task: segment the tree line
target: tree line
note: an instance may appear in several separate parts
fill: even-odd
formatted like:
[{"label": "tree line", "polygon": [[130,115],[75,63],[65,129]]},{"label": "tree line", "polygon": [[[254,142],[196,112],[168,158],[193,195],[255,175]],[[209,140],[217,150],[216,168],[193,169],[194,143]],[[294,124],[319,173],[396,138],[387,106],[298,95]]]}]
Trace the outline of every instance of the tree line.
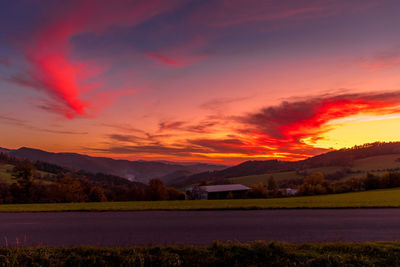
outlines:
[{"label": "tree line", "polygon": [[[0,183],[0,203],[8,204],[17,203],[53,203],[76,202],[128,201],[172,200],[184,199],[184,193],[174,188],[166,187],[162,181],[158,179],[150,180],[148,185],[132,182],[120,177],[104,174],[94,174],[84,171],[75,172],[59,166],[47,163],[39,162],[33,163],[26,160],[19,160],[3,154],[0,157],[0,162],[16,165],[11,172],[13,183]],[[41,171],[51,171],[57,173],[45,174],[41,173]]]},{"label": "tree line", "polygon": [[[329,180],[320,172],[311,174],[304,178],[300,184],[293,186],[293,188],[298,190],[296,194],[298,196],[343,193],[378,189],[382,189],[400,187],[400,172],[392,171],[379,175],[368,173],[362,177],[356,177],[338,180]],[[271,176],[268,180],[266,186],[262,182],[252,185],[251,190],[247,193],[249,198],[280,197],[285,196],[285,192],[281,189],[275,179]]]}]

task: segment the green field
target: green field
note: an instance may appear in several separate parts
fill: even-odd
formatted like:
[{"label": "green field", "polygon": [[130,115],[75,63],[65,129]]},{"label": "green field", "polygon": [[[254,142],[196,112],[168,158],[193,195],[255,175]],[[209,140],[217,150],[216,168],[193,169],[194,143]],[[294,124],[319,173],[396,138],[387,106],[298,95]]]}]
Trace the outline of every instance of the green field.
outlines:
[{"label": "green field", "polygon": [[248,186],[252,186],[253,184],[257,184],[261,182],[264,184],[267,184],[267,182],[270,176],[273,176],[275,180],[279,181],[280,180],[285,180],[285,179],[289,180],[303,177],[299,175],[294,171],[289,171],[291,172],[282,172],[263,174],[257,175],[253,175],[238,177],[228,179],[233,183],[237,183],[242,184]]},{"label": "green field", "polygon": [[392,154],[394,155],[390,155],[376,156],[367,158],[354,161],[354,164],[352,168],[354,170],[359,170],[363,171],[376,170],[389,169],[400,168],[400,162],[395,161],[399,158],[400,158],[400,154]]},{"label": "green field", "polygon": [[11,171],[13,170],[14,166],[9,164],[0,164],[0,182],[7,183],[12,183],[16,181],[13,179],[12,178]]},{"label": "green field", "polygon": [[[253,175],[245,176],[230,178],[229,180],[233,183],[237,183],[242,184],[248,186],[252,186],[253,184],[257,184],[261,182],[266,185],[270,176],[273,176],[276,181],[285,180],[289,180],[303,178],[303,176],[298,174],[294,171],[289,171],[287,172],[279,172],[256,175]],[[319,167],[321,168],[316,168],[308,169],[309,174],[310,173],[314,173],[319,172],[326,174],[333,173],[340,170],[342,168],[338,167]]]},{"label": "green field", "polygon": [[6,204],[0,205],[0,212],[23,212],[30,211],[34,212],[49,211],[117,211],[162,210],[203,210],[256,209],[275,209],[298,208],[367,208],[390,207],[400,207],[400,188],[395,189],[375,190],[362,192],[338,194],[300,197],[279,198],[265,199],[248,199],[226,200],[208,200],[174,201],[147,201],[125,202],[104,202],[82,203],[66,203],[44,204]]},{"label": "green field", "polygon": [[[11,184],[16,182],[16,181],[12,176],[12,170],[14,169],[14,165],[8,164],[0,163],[0,182],[2,183]],[[49,176],[53,176],[53,174],[41,171],[37,171],[37,175],[38,174],[43,177],[49,175]],[[49,184],[53,182],[45,180],[44,179],[41,179],[36,181],[40,181],[45,184]]]},{"label": "green field", "polygon": [[53,247],[15,248],[14,247],[0,248],[0,266],[74,266],[105,266],[109,267],[118,266],[227,266],[351,266],[400,266],[400,242],[332,243],[325,243],[293,244],[274,242],[255,241],[250,243],[215,243],[208,246],[194,246],[190,245],[180,246],[146,246],[124,247],[92,247],[86,246],[57,248]]}]

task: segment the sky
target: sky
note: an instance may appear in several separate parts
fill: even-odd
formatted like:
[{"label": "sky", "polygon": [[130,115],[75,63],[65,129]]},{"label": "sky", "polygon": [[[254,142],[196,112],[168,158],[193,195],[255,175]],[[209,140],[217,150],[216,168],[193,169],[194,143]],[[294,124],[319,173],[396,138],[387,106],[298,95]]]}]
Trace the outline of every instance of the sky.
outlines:
[{"label": "sky", "polygon": [[396,0],[192,0],[147,1],[107,0],[22,0],[3,2],[0,12],[0,147],[13,149],[25,146],[55,152],[71,152],[125,159],[214,162],[232,164],[250,160],[299,160],[332,150],[378,141],[385,142],[400,141],[400,37],[398,30],[400,23],[400,2]]}]

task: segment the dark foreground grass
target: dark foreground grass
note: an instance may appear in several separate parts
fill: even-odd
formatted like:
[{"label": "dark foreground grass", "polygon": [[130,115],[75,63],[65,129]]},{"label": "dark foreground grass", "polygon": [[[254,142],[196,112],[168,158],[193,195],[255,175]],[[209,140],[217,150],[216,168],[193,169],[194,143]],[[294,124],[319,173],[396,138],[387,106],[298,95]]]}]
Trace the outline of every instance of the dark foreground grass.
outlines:
[{"label": "dark foreground grass", "polygon": [[210,246],[163,246],[141,247],[112,248],[96,247],[76,247],[54,248],[48,247],[26,248],[0,248],[0,266],[106,266],[110,267],[115,266],[400,266],[400,242],[338,243],[291,244],[271,242],[267,243],[262,241],[249,243],[215,243]]}]

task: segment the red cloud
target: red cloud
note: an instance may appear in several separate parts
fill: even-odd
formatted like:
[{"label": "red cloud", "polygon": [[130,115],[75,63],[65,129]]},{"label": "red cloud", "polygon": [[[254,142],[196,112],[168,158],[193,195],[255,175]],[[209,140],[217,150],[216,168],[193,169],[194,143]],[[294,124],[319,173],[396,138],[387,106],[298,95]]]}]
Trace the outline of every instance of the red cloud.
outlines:
[{"label": "red cloud", "polygon": [[[87,0],[85,1],[72,1],[62,5],[55,5],[49,8],[43,20],[43,24],[33,33],[25,46],[25,52],[31,69],[24,75],[12,79],[18,82],[45,92],[56,103],[46,104],[46,108],[62,113],[69,118],[85,115],[88,107],[98,106],[98,104],[83,100],[83,93],[88,86],[82,85],[83,79],[94,77],[86,74],[95,74],[99,66],[91,66],[89,62],[75,61],[70,57],[74,47],[71,41],[72,37],[86,33],[100,34],[113,26],[133,26],[176,6],[178,2],[174,1],[167,3],[161,0],[151,1],[129,1],[121,0],[113,1],[112,5],[106,0]],[[117,91],[115,95],[125,94],[127,90]],[[92,91],[97,87],[93,85]]]},{"label": "red cloud", "polygon": [[283,102],[279,106],[267,107],[258,112],[240,118],[241,122],[251,126],[253,131],[261,136],[266,136],[260,140],[266,142],[281,142],[298,143],[302,138],[311,137],[316,137],[323,132],[327,130],[326,125],[330,121],[354,115],[367,114],[381,115],[385,114],[400,113],[399,105],[400,103],[400,91],[393,93],[369,94],[344,94],[335,96],[329,95],[310,98],[301,101],[287,102]]}]

